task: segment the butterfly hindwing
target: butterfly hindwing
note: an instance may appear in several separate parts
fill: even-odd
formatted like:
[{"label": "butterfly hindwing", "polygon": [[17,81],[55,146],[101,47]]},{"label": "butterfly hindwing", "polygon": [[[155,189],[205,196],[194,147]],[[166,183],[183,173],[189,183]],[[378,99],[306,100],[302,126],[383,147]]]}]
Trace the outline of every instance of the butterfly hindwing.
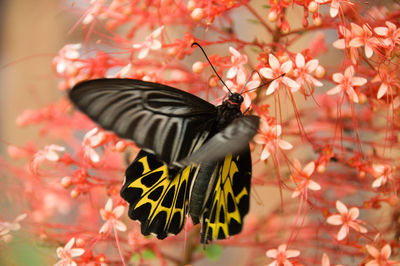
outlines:
[{"label": "butterfly hindwing", "polygon": [[155,155],[168,165],[184,166],[178,162],[185,158],[201,145],[208,136],[217,116],[217,107],[192,94],[161,84],[131,79],[96,79],[79,83],[72,88],[69,93],[70,100],[83,112],[105,129],[113,131],[121,137],[133,140],[138,146]]},{"label": "butterfly hindwing", "polygon": [[181,169],[171,177],[167,166],[161,162],[153,155],[142,150],[126,171],[125,182],[121,190],[121,195],[129,204],[129,215],[131,219],[140,221],[141,225],[141,230],[144,235],[152,233],[156,234],[159,239],[163,239],[169,234],[176,234],[180,232],[184,224],[187,211],[187,201],[188,191],[195,168],[190,166]]},{"label": "butterfly hindwing", "polygon": [[[213,240],[220,239],[224,239],[232,235],[237,234],[242,230],[244,217],[248,212],[249,208],[249,204],[251,173],[251,157],[249,149],[239,154],[235,155],[230,154],[226,156],[224,160],[217,165],[215,182],[210,192],[202,214],[202,222],[201,243],[207,243]],[[201,179],[196,179],[197,183]]]}]

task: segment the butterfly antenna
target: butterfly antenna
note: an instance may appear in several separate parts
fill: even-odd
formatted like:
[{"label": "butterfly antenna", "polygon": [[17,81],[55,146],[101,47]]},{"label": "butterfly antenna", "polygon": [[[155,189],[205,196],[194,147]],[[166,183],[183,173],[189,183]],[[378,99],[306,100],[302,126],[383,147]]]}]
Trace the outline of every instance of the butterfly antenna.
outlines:
[{"label": "butterfly antenna", "polygon": [[226,88],[228,89],[229,93],[232,93],[228,86],[225,83],[219,75],[211,62],[208,57],[206,53],[200,44],[196,42],[193,42],[191,45],[192,48],[195,45],[199,47],[203,53],[213,70],[217,76]]},{"label": "butterfly antenna", "polygon": [[260,85],[255,88],[250,89],[243,92],[244,93],[259,89],[260,88],[269,84],[273,81],[286,75],[286,73],[283,73],[283,74],[271,80]]},{"label": "butterfly antenna", "polygon": [[255,74],[253,73],[257,73],[260,77],[262,81],[263,80],[260,74],[257,70],[253,70],[246,81],[239,94],[242,94],[251,77]]}]

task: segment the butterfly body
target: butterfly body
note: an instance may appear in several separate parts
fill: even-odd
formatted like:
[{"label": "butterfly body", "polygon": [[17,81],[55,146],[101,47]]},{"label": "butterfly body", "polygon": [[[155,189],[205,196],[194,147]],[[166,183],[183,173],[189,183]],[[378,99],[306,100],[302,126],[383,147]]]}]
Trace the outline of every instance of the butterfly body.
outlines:
[{"label": "butterfly body", "polygon": [[77,107],[105,129],[113,131],[121,137],[131,139],[142,149],[126,171],[126,179],[120,194],[129,204],[129,217],[140,222],[142,233],[146,235],[152,233],[162,240],[169,234],[178,234],[183,227],[187,214],[191,216],[194,223],[202,223],[201,240],[204,244],[214,239],[223,239],[240,232],[243,225],[243,219],[249,208],[251,169],[251,158],[248,143],[257,132],[259,121],[259,117],[243,114],[240,109],[243,99],[240,94],[234,93],[219,106],[215,106],[189,93],[161,84],[129,79],[99,79],[78,83],[69,93],[70,99]]}]

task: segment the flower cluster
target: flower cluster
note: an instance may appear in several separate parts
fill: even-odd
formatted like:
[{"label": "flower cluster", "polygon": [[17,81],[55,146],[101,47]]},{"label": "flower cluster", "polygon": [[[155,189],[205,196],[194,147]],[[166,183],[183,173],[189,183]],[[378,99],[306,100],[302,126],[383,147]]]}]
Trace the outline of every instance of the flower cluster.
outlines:
[{"label": "flower cluster", "polygon": [[[94,0],[85,5],[77,3],[76,9],[81,11],[73,30],[85,33],[82,42],[64,45],[52,62],[55,76],[59,79],[59,88],[65,96],[57,102],[36,110],[24,110],[15,122],[21,127],[39,127],[39,139],[28,139],[24,146],[7,145],[8,156],[19,163],[0,158],[0,168],[7,170],[0,190],[5,199],[18,206],[0,216],[0,246],[14,240],[19,230],[28,231],[52,249],[54,262],[58,265],[103,265],[152,264],[156,259],[160,265],[174,264],[189,265],[205,258],[218,259],[222,251],[235,258],[227,247],[246,249],[251,256],[240,259],[270,265],[327,265],[351,262],[362,265],[399,265],[400,212],[398,195],[400,158],[399,154],[400,102],[400,15],[398,3],[363,3],[350,0],[268,1],[261,6],[259,1],[213,0],[190,1]],[[253,161],[251,209],[245,220],[242,233],[203,249],[200,245],[198,229],[188,217],[183,233],[161,240],[141,235],[139,225],[128,218],[127,204],[119,195],[125,170],[140,149],[133,143],[104,130],[73,108],[65,92],[81,80],[104,78],[129,78],[166,84],[194,94],[216,104],[221,103],[228,91],[241,93],[244,99],[243,112],[261,117],[258,133],[250,144]],[[194,42],[200,43],[207,52],[209,61],[193,46]],[[267,189],[280,193],[276,198],[270,193],[259,193]],[[242,25],[246,25],[246,32],[239,32]],[[299,13],[303,23],[297,22]],[[251,19],[243,18],[246,13]]]}]

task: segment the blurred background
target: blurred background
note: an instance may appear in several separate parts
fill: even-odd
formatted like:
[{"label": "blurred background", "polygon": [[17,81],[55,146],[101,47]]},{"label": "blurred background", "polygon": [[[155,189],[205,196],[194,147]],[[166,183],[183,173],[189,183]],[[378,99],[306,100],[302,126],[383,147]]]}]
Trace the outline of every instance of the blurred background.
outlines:
[{"label": "blurred background", "polygon": [[[64,44],[73,40],[74,36],[66,33],[74,24],[76,19],[72,15],[74,11],[73,6],[62,1],[46,0],[33,1],[29,0],[0,0],[0,141],[1,139],[0,150],[1,155],[5,155],[8,143],[19,145],[24,145],[27,138],[38,139],[32,136],[39,134],[34,127],[20,128],[16,125],[16,119],[25,109],[37,109],[60,98],[61,94],[57,89],[57,81],[52,72],[51,65],[52,59]],[[22,230],[17,232],[16,237],[8,244],[0,243],[0,265],[51,265],[56,261],[55,248],[38,245],[32,237]],[[11,214],[18,215],[13,209],[3,213],[4,208],[13,208],[5,198],[0,195],[0,220],[12,220],[16,217],[7,217]],[[0,169],[0,177],[4,176],[5,169]],[[1,185],[6,185],[2,179]]]}]

